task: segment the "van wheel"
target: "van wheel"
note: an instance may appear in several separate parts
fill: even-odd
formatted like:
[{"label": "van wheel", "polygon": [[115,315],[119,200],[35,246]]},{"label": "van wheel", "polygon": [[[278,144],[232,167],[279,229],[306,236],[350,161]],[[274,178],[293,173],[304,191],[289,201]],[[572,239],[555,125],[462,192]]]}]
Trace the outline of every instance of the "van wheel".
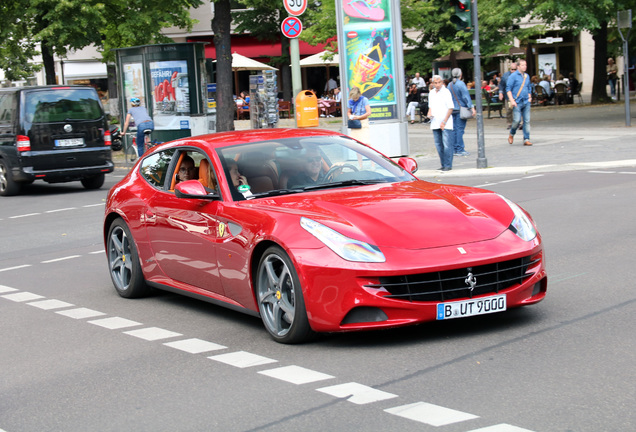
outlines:
[{"label": "van wheel", "polygon": [[104,183],[105,179],[105,175],[103,174],[98,174],[98,175],[90,177],[84,178],[81,181],[82,185],[87,189],[91,190],[95,189],[99,189]]},{"label": "van wheel", "polygon": [[18,194],[20,190],[21,184],[14,181],[10,168],[4,160],[0,159],[0,196],[10,196]]}]

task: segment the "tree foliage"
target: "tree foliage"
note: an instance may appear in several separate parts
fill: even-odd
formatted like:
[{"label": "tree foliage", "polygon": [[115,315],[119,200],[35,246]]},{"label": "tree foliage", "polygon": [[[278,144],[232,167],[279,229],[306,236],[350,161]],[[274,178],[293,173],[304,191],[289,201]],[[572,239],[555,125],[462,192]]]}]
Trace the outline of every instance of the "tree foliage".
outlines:
[{"label": "tree foliage", "polygon": [[42,54],[48,82],[55,78],[49,76],[52,70],[53,54],[63,58],[71,50],[76,50],[92,45],[103,51],[105,61],[115,58],[111,50],[115,48],[161,42],[172,42],[169,38],[162,35],[161,30],[166,27],[174,26],[190,29],[194,21],[190,17],[189,8],[199,6],[202,0],[163,0],[159,2],[151,2],[144,0],[12,0],[3,2],[0,8],[0,66],[11,80],[20,79],[32,75],[34,67],[30,62],[36,54],[38,45]]}]

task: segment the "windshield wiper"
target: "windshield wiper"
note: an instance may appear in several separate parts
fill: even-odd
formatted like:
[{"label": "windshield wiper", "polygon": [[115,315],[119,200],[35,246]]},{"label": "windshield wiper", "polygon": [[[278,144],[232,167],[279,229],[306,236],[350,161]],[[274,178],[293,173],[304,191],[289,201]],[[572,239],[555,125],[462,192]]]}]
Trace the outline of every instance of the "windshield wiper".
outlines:
[{"label": "windshield wiper", "polygon": [[283,195],[290,194],[299,193],[305,191],[302,189],[275,189],[277,190],[272,190],[265,192],[254,194],[252,194],[256,197],[266,197]]},{"label": "windshield wiper", "polygon": [[348,186],[367,185],[382,183],[386,183],[386,179],[377,179],[361,180],[354,179],[350,180],[326,183],[306,186],[302,189],[305,191],[324,189],[336,187]]}]

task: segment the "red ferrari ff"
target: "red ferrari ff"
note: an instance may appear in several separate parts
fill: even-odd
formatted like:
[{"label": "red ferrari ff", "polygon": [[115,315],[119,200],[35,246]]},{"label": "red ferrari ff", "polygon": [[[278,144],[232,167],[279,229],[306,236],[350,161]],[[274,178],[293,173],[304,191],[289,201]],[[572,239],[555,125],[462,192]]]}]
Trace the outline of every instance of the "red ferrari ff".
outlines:
[{"label": "red ferrari ff", "polygon": [[104,222],[104,237],[110,275],[118,294],[126,298],[144,296],[153,288],[177,292],[216,303],[260,317],[274,341],[293,344],[307,339],[314,333],[386,328],[424,322],[488,314],[539,302],[546,296],[547,280],[541,239],[530,216],[516,204],[493,192],[474,188],[430,183],[413,177],[418,165],[412,158],[402,158],[396,163],[372,149],[344,135],[328,131],[289,129],[264,129],[185,138],[159,145],[143,156],[125,178],[109,191]]}]

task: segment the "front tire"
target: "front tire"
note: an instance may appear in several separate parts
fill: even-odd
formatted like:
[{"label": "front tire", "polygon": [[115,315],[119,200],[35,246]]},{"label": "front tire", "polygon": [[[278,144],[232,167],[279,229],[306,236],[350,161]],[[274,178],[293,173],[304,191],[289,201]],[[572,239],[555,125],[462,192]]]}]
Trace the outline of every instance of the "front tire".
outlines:
[{"label": "front tire", "polygon": [[308,321],[301,285],[298,276],[290,259],[283,249],[277,246],[272,246],[265,251],[259,263],[256,280],[256,292],[260,315],[265,327],[275,341],[288,344],[299,343],[308,340],[313,334]]},{"label": "front tire", "polygon": [[0,159],[0,196],[10,196],[18,194],[20,190],[21,184],[13,180],[13,176],[9,166],[5,160]]},{"label": "front tire", "polygon": [[146,284],[143,275],[138,255],[134,241],[127,224],[121,219],[116,219],[110,227],[107,239],[107,256],[110,276],[117,292],[121,297],[128,298],[136,298],[145,296],[150,293],[150,289]]}]

